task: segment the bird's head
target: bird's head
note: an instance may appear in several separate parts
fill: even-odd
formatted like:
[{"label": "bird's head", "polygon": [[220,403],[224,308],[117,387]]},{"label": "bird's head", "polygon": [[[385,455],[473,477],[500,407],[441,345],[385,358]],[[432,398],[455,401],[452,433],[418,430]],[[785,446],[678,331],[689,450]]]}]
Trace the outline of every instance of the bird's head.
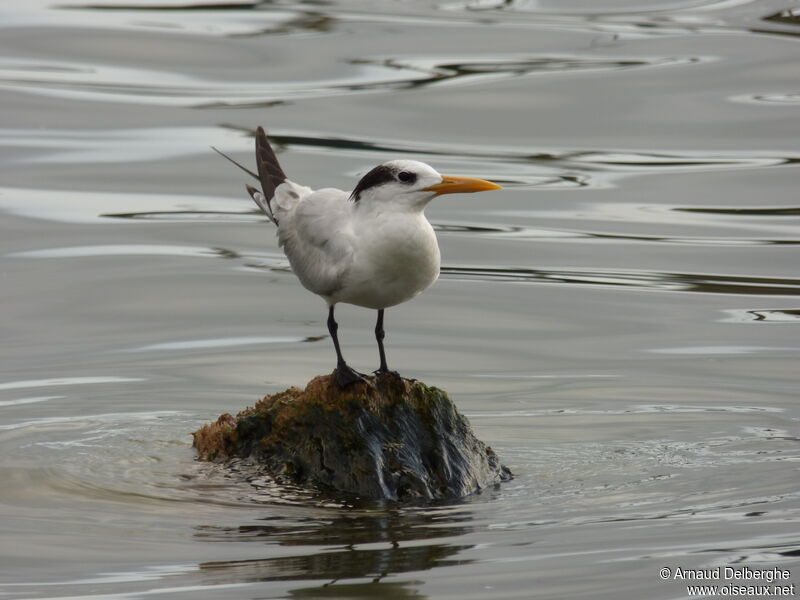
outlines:
[{"label": "bird's head", "polygon": [[359,203],[378,203],[420,210],[436,196],[451,193],[468,193],[503,189],[499,185],[480,179],[442,175],[430,166],[422,162],[410,160],[393,160],[377,166],[363,176],[351,194],[351,199]]}]

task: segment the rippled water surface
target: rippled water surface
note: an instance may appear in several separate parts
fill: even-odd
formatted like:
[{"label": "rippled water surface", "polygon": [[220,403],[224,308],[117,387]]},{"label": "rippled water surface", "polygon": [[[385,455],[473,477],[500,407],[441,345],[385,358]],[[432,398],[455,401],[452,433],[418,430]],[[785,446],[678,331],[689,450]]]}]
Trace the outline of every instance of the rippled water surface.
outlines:
[{"label": "rippled water surface", "polygon": [[[0,598],[236,598],[555,598],[687,599],[686,582],[659,578],[660,568],[781,567],[800,584],[800,406],[800,4],[793,0],[548,0],[257,2],[138,0],[10,0],[0,6],[0,540]],[[393,368],[448,390],[483,440],[495,449],[517,478],[464,501],[436,506],[375,506],[278,488],[243,471],[195,462],[189,433],[205,422],[334,368],[323,303],[297,284],[269,226],[244,193],[245,176],[209,149],[213,145],[250,166],[255,126],[270,130],[288,176],[308,185],[349,188],[372,165],[398,156],[424,160],[443,172],[489,178],[504,185],[504,192],[438,198],[426,212],[438,231],[444,264],[440,281],[420,298],[387,312],[387,349]],[[371,312],[342,305],[338,312],[346,355],[362,371],[377,367]]]}]

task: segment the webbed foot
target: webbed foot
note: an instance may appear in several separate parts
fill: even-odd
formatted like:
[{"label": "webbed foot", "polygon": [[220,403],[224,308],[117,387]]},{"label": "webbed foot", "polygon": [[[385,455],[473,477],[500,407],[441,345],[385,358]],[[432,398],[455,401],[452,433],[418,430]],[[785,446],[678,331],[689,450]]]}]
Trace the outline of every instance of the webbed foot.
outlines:
[{"label": "webbed foot", "polygon": [[376,376],[389,375],[402,380],[402,377],[397,371],[386,369],[379,368],[372,373]]},{"label": "webbed foot", "polygon": [[336,367],[335,374],[337,383],[342,390],[352,384],[365,381],[364,375],[354,370],[346,364],[341,364]]}]

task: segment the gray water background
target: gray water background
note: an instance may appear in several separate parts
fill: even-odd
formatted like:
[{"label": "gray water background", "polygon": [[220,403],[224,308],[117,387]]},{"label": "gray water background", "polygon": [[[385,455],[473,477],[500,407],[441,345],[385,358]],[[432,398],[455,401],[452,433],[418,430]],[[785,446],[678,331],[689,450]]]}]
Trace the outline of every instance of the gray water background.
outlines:
[{"label": "gray water background", "polygon": [[[682,0],[215,2],[5,0],[0,12],[0,598],[182,599],[271,598],[558,598],[671,599],[688,597],[684,581],[659,578],[660,568],[782,567],[800,582],[798,399],[800,344],[800,4],[791,0]],[[426,211],[439,236],[444,266],[439,283],[418,298],[387,312],[387,351],[392,368],[448,391],[478,433],[517,475],[513,481],[457,503],[419,507],[356,505],[284,489],[194,460],[190,432],[223,412],[236,412],[266,394],[301,384],[334,366],[323,303],[296,282],[268,224],[244,194],[245,176],[208,149],[212,144],[252,167],[253,130],[260,124],[272,132],[285,172],[302,184],[347,188],[378,162],[399,157],[422,159],[442,172],[493,179],[506,186],[503,192],[438,198]],[[338,313],[346,357],[359,370],[377,368],[373,312],[342,305]]]}]

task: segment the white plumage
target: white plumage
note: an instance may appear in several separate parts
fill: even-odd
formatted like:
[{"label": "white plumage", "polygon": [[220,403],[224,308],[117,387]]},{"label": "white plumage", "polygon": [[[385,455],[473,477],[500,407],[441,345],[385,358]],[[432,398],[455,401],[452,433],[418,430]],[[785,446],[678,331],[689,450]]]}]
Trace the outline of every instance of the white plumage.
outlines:
[{"label": "white plumage", "polygon": [[[332,188],[313,190],[286,178],[263,130],[259,126],[256,137],[257,174],[264,192],[248,186],[251,197],[277,225],[279,243],[283,248],[294,272],[307,289],[322,297],[329,306],[328,325],[337,355],[337,380],[343,387],[363,377],[347,365],[342,356],[334,316],[334,306],[341,302],[378,310],[378,319],[375,331],[381,362],[377,373],[388,372],[383,344],[383,310],[411,299],[428,287],[439,277],[440,253],[434,230],[424,214],[424,208],[435,196],[446,193],[487,191],[501,189],[498,185],[479,179],[444,176],[425,163],[409,160],[393,160],[378,166],[365,175],[351,193]],[[232,160],[250,175],[256,175]]]}]

